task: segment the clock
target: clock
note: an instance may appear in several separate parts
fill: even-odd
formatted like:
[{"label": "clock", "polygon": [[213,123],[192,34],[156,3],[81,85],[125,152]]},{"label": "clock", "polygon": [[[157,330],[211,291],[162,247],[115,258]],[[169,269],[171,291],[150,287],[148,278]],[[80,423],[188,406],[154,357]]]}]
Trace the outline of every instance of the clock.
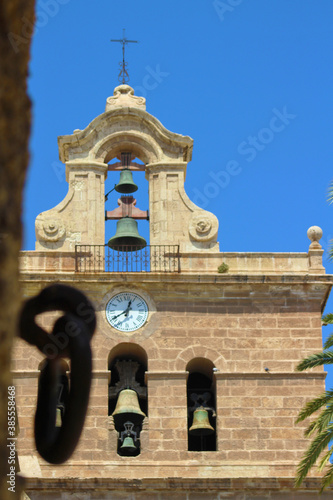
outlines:
[{"label": "clock", "polygon": [[147,321],[149,311],[147,302],[138,294],[131,292],[122,292],[114,295],[108,302],[106,306],[106,319],[112,327],[122,332],[132,332],[142,327]]}]

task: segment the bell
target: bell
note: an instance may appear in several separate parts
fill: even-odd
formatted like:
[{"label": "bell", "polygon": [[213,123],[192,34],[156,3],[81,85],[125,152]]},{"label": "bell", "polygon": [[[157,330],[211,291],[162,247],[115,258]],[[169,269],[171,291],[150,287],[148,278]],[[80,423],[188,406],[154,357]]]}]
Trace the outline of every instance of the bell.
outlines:
[{"label": "bell", "polygon": [[62,421],[61,410],[58,406],[58,408],[56,408],[56,420],[55,427],[61,427],[62,425]]},{"label": "bell", "polygon": [[120,450],[121,450],[123,455],[131,455],[136,453],[137,451],[137,449],[131,436],[126,436],[124,440],[122,446],[121,444]]},{"label": "bell", "polygon": [[128,420],[136,424],[142,422],[146,415],[141,411],[138,398],[136,391],[129,389],[124,389],[119,393],[117,402],[116,407],[112,415],[114,419],[116,426],[122,425]]},{"label": "bell", "polygon": [[120,219],[117,223],[117,227],[116,234],[108,241],[108,245],[111,249],[121,251],[136,251],[146,247],[147,243],[145,239],[139,235],[137,227],[137,222],[132,218],[127,216]]},{"label": "bell", "polygon": [[214,428],[209,423],[208,411],[201,406],[194,411],[193,416],[193,421],[192,425],[189,429],[189,431],[192,435],[201,436],[212,434],[214,432]]},{"label": "bell", "polygon": [[132,173],[127,167],[120,172],[120,179],[118,184],[114,188],[117,192],[125,194],[129,194],[134,192],[138,190],[138,186],[134,183],[132,175]]}]

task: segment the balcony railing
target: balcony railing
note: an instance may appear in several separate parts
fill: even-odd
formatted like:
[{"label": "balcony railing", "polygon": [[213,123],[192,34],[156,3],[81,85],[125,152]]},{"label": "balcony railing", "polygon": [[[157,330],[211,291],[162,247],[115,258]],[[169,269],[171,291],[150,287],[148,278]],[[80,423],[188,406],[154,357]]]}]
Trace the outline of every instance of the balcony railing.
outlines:
[{"label": "balcony railing", "polygon": [[147,245],[144,249],[139,249],[134,246],[123,246],[118,250],[114,250],[106,245],[75,245],[75,271],[81,273],[112,272],[180,272],[180,262],[179,245]]}]

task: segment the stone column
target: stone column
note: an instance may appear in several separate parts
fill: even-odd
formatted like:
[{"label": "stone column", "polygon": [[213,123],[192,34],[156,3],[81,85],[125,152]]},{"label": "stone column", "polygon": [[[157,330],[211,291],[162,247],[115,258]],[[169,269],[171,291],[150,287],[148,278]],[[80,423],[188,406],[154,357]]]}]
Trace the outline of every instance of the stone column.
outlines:
[{"label": "stone column", "polygon": [[204,250],[218,251],[219,247],[217,241],[218,222],[215,215],[196,206],[188,197],[184,188],[185,177],[187,162],[178,162],[167,165],[150,163],[146,167],[146,177],[149,182],[149,206],[150,228],[150,245],[180,245],[180,252]]},{"label": "stone column", "polygon": [[186,383],[188,375],[187,371],[181,372],[146,372],[148,393],[149,443],[149,450],[142,449],[142,458],[148,455],[155,461],[178,460],[181,452],[187,451],[187,406]]}]

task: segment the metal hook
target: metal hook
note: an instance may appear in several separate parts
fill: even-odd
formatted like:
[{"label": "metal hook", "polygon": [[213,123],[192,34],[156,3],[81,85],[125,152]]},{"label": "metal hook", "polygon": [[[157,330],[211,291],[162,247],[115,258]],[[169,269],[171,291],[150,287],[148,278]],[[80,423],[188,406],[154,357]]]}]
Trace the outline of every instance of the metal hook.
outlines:
[{"label": "metal hook", "polygon": [[[26,301],[21,313],[19,324],[20,337],[34,345],[47,357],[39,379],[37,406],[35,417],[35,439],[37,450],[46,461],[55,464],[63,463],[71,456],[79,440],[83,427],[88,404],[92,373],[92,357],[90,345],[90,341],[96,326],[96,318],[93,306],[83,293],[71,287],[63,285],[51,285],[43,290],[39,295]],[[61,427],[55,427],[58,398],[58,387],[61,359],[68,356],[71,361],[71,372],[70,389]],[[35,316],[43,312],[60,310],[66,313],[55,321],[51,335],[47,334],[35,321]]]}]

